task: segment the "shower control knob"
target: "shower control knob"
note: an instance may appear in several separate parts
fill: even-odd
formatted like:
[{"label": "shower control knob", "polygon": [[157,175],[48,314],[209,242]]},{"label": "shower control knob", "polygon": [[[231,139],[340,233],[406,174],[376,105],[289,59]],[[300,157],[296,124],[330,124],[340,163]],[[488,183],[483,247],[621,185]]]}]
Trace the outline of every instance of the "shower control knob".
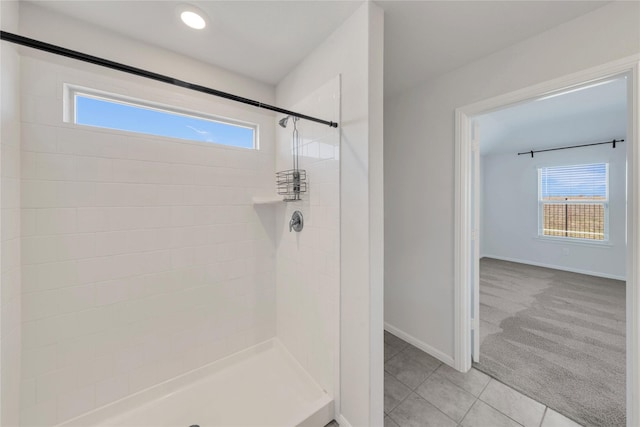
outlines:
[{"label": "shower control knob", "polygon": [[289,222],[289,232],[293,231],[300,232],[303,228],[304,222],[302,213],[299,211],[295,211],[292,216],[291,220]]}]

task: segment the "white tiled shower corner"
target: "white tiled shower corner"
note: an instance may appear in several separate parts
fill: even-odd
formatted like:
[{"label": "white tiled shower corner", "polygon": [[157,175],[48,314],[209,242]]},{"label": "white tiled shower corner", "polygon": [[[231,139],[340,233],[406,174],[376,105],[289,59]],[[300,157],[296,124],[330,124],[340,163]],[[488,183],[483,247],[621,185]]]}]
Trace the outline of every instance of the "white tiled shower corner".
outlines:
[{"label": "white tiled shower corner", "polygon": [[[253,197],[275,194],[274,164],[280,169],[291,167],[291,128],[275,131],[277,119],[271,114],[196,95],[189,95],[155,84],[104,72],[22,56],[22,106],[21,171],[22,292],[21,424],[27,426],[83,423],[92,425],[170,393],[178,400],[202,386],[203,374],[211,387],[230,359],[261,368],[262,373],[281,372],[292,386],[274,394],[271,406],[284,408],[286,391],[308,387],[309,402],[301,406],[323,423],[333,416],[332,400],[338,385],[339,241],[339,130],[299,121],[302,144],[301,166],[309,172],[309,191],[300,202],[265,206],[253,205]],[[64,82],[259,124],[259,150],[246,150],[70,125],[62,121]],[[339,120],[339,77],[336,78],[293,107],[307,114]],[[293,208],[305,213],[305,228],[302,233],[289,233],[287,223]],[[149,406],[119,419],[125,423],[139,417],[154,419]],[[291,411],[279,420],[299,418],[300,412]]]},{"label": "white tiled shower corner", "polygon": [[[23,425],[54,425],[266,340],[276,335],[274,213],[255,213],[250,196],[273,189],[274,115],[199,96],[178,93],[173,89],[107,73],[88,72],[30,57],[22,56],[22,305],[23,350],[21,416]],[[260,125],[260,150],[238,149],[75,126],[62,122],[63,83],[72,83],[227,117],[236,117]]]},{"label": "white tiled shower corner", "polygon": [[[301,119],[297,124],[300,135],[300,168],[307,170],[308,192],[302,195],[302,201],[289,202],[279,208],[277,228],[278,243],[277,252],[277,325],[278,337],[285,346],[331,397],[335,397],[338,387],[340,264],[339,242],[340,130]],[[290,108],[305,114],[338,122],[340,117],[340,77],[336,76]],[[277,149],[276,170],[291,169],[292,149],[291,141],[293,126],[291,120],[286,129],[277,128]],[[304,217],[304,228],[300,233],[289,232],[288,223],[294,210],[300,210]]]}]

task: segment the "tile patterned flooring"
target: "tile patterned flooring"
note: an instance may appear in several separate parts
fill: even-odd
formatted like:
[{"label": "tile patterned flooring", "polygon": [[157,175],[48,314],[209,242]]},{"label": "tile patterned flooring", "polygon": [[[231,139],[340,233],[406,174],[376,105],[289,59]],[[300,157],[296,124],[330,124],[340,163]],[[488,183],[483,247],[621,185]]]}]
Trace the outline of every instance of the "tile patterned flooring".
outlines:
[{"label": "tile patterned flooring", "polygon": [[473,368],[467,373],[460,373],[399,338],[385,331],[384,340],[385,361],[384,396],[384,427],[517,427],[580,427],[576,423],[542,404],[518,392]]}]

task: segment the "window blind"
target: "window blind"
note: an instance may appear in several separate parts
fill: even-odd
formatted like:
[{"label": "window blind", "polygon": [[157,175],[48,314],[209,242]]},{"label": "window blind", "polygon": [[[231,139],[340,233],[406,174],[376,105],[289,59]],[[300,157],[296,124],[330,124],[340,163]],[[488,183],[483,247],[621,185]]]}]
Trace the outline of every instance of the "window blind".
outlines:
[{"label": "window blind", "polygon": [[591,200],[608,200],[608,164],[604,163],[597,163],[595,164],[587,164],[567,166],[546,167],[540,168],[540,199],[543,201],[566,200],[572,201]]}]

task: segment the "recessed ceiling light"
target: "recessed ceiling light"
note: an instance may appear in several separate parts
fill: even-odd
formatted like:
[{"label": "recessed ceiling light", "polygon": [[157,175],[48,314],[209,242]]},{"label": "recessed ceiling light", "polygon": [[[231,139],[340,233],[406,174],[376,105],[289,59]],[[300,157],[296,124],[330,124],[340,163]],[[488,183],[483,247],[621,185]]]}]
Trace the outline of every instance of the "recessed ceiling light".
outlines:
[{"label": "recessed ceiling light", "polygon": [[201,13],[200,13],[190,8],[188,10],[184,10],[180,13],[180,17],[183,22],[188,26],[195,29],[204,29],[206,26],[206,21]]}]

